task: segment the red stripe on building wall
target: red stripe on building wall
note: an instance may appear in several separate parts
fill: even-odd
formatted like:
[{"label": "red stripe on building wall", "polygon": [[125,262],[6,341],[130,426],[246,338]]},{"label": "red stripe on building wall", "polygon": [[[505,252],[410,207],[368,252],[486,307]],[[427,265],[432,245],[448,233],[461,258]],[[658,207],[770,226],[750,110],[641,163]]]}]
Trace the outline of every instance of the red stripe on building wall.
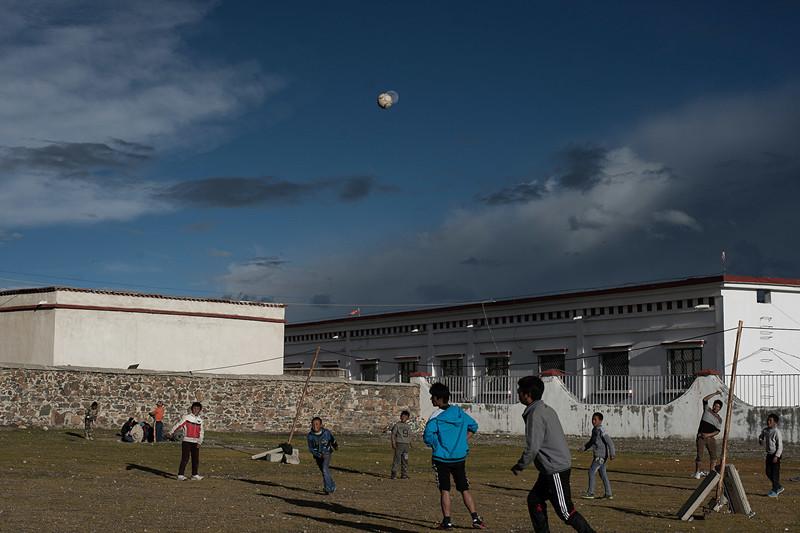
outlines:
[{"label": "red stripe on building wall", "polygon": [[43,304],[39,305],[20,306],[4,308],[0,308],[0,313],[23,311],[39,311],[59,309],[110,312],[131,313],[165,315],[239,320],[250,321],[285,324],[285,320],[272,318],[227,314],[181,311],[161,310],[142,308],[129,308],[102,306],[96,306],[69,304]]}]

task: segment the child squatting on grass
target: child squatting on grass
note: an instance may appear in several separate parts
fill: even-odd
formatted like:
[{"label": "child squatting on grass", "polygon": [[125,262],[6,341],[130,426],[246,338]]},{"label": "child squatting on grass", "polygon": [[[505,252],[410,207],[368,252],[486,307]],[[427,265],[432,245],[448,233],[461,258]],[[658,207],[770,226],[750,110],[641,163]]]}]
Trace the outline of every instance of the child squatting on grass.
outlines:
[{"label": "child squatting on grass", "polygon": [[772,488],[767,496],[776,498],[785,490],[780,483],[780,466],[783,450],[782,433],[778,427],[779,419],[779,415],[775,413],[769,413],[767,420],[767,427],[763,429],[758,438],[760,444],[765,444],[766,457],[765,461],[766,471],[766,475],[772,484]]},{"label": "child squatting on grass", "polygon": [[323,427],[323,423],[321,417],[313,417],[311,424],[311,429],[307,437],[308,447],[309,451],[314,458],[322,474],[323,482],[323,490],[325,494],[332,494],[336,491],[336,486],[329,469],[331,458],[334,451],[338,449],[338,444],[332,433],[327,429]]},{"label": "child squatting on grass", "polygon": [[450,530],[454,528],[451,518],[450,480],[451,474],[455,482],[457,491],[461,492],[463,501],[472,517],[472,527],[476,529],[485,529],[486,525],[476,511],[476,506],[469,490],[469,483],[466,475],[465,462],[469,450],[468,437],[478,432],[478,424],[458,406],[449,405],[449,388],[441,383],[435,383],[430,388],[431,402],[437,409],[431,416],[426,425],[423,437],[425,444],[432,448],[432,462],[440,494],[440,500],[443,518],[437,529]]},{"label": "child squatting on grass", "polygon": [[180,430],[183,430],[184,434],[181,451],[182,451],[177,479],[180,481],[186,480],[185,471],[190,455],[192,464],[192,480],[198,481],[203,479],[203,476],[199,475],[199,450],[204,438],[204,427],[203,420],[199,415],[203,408],[200,402],[194,401],[191,406],[189,414],[184,415],[178,423],[172,428],[171,435]]},{"label": "child squatting on grass", "polygon": [[584,451],[592,450],[593,454],[593,460],[588,473],[589,481],[587,492],[581,497],[585,499],[591,499],[595,498],[594,492],[595,478],[595,474],[599,471],[604,487],[604,494],[603,498],[609,499],[613,499],[610,482],[606,470],[606,463],[615,458],[616,454],[615,448],[613,442],[610,437],[602,426],[603,414],[599,412],[595,412],[592,416],[592,421],[593,428],[590,440],[584,445]]}]

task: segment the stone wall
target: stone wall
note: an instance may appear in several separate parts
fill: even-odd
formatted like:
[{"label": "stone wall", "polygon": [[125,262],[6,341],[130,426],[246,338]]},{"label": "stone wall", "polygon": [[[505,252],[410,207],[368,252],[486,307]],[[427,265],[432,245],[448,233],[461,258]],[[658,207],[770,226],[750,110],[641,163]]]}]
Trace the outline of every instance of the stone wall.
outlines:
[{"label": "stone wall", "polygon": [[[100,411],[97,428],[118,429],[130,415],[139,420],[145,419],[157,400],[163,400],[166,407],[165,426],[173,423],[186,412],[190,402],[197,400],[203,402],[208,431],[248,431],[289,432],[305,378],[288,376],[242,376],[174,373],[168,374],[146,371],[26,366],[3,363],[0,367],[0,426],[16,425],[82,428],[84,412],[93,401],[99,401]],[[419,412],[419,394],[417,385],[351,381],[337,378],[312,378],[298,430],[304,432],[312,416],[320,415],[331,430],[348,433],[377,433],[396,420],[401,410],[408,409],[415,414]]]}]

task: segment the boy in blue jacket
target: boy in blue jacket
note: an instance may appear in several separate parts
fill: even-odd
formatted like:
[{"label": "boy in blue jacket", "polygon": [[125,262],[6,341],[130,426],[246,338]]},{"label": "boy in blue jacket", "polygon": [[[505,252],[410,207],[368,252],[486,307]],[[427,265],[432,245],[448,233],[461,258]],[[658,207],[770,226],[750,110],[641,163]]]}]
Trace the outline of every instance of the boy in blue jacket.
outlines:
[{"label": "boy in blue jacket", "polygon": [[329,469],[330,462],[333,451],[338,449],[338,445],[333,435],[328,429],[323,427],[322,419],[315,416],[312,420],[311,430],[308,434],[307,438],[309,451],[315,459],[319,468],[322,473],[324,489],[325,494],[333,494],[336,488],[336,486]]},{"label": "boy in blue jacket", "polygon": [[432,448],[432,462],[440,493],[443,518],[437,529],[450,530],[454,528],[451,521],[450,476],[454,479],[457,491],[461,492],[464,503],[472,517],[472,527],[476,529],[485,529],[486,525],[477,512],[475,504],[470,492],[464,464],[468,453],[468,437],[478,432],[478,424],[458,406],[449,405],[449,388],[441,383],[435,383],[430,387],[431,403],[439,409],[431,416],[426,425],[423,437],[425,444]]}]

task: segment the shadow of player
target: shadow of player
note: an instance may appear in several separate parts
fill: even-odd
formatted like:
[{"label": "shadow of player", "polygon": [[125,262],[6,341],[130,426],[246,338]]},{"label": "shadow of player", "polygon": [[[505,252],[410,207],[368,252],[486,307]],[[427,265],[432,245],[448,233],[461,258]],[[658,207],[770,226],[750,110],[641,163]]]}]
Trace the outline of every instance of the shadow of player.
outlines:
[{"label": "shadow of player", "polygon": [[176,475],[168,472],[156,469],[151,467],[131,463],[127,463],[126,470],[136,470],[148,473],[170,479],[176,479]]},{"label": "shadow of player", "polygon": [[357,470],[339,466],[329,466],[330,470],[347,473],[370,476],[378,478],[383,478],[387,479],[390,477],[387,475],[383,475],[372,472],[362,471]]},{"label": "shadow of player", "polygon": [[[335,514],[347,514],[376,519],[387,520],[398,523],[402,523],[417,527],[423,527],[430,524],[425,522],[410,520],[405,517],[372,511],[367,511],[333,502],[327,501],[297,499],[263,493],[262,496],[279,499],[290,505],[307,508],[311,508],[320,510]],[[377,528],[382,531],[385,529]]]},{"label": "shadow of player", "polygon": [[319,491],[312,490],[303,488],[280,484],[275,482],[258,480],[243,478],[236,478],[235,480],[251,484],[284,489],[297,492],[301,492],[309,494],[319,494]]},{"label": "shadow of player", "polygon": [[290,512],[286,515],[313,520],[329,525],[341,526],[352,530],[373,532],[377,531],[389,533],[415,533],[419,529],[410,530],[397,528],[389,526],[365,523],[332,518],[325,518],[299,513]]}]

